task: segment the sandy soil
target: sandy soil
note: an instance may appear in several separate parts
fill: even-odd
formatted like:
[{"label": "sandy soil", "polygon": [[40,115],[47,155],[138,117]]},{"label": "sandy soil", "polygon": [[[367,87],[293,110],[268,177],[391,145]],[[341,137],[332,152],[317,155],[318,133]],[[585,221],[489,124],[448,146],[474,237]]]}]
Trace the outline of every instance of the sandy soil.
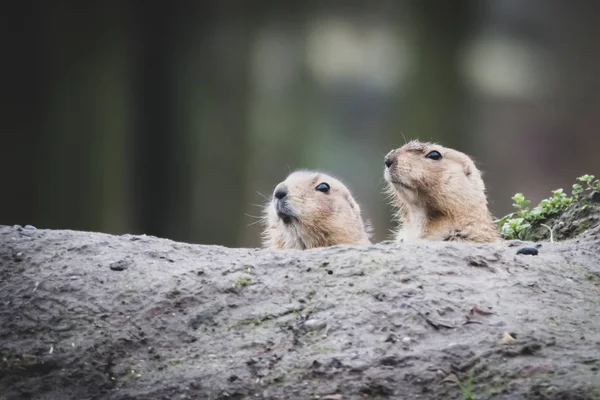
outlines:
[{"label": "sandy soil", "polygon": [[[152,237],[0,227],[0,399],[317,399],[328,400],[367,399],[464,399],[455,379],[465,382],[473,370],[472,393],[475,399],[600,399],[600,227],[595,226],[569,242],[542,243],[537,256],[515,254],[525,243],[511,242],[487,245],[445,243],[381,244],[367,248],[337,247],[305,251],[270,251],[184,244]],[[508,333],[515,341],[502,342]]]}]

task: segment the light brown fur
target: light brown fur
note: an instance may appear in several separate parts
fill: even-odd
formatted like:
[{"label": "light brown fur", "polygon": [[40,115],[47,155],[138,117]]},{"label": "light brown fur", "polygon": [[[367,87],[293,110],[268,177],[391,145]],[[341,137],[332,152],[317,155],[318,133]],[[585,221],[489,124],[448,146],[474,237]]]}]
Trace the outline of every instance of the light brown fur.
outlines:
[{"label": "light brown fur", "polygon": [[[386,166],[383,174],[389,185],[389,192],[393,205],[398,207],[397,217],[401,225],[395,235],[398,242],[407,239],[419,239],[480,242],[492,242],[499,239],[499,235],[487,206],[485,187],[481,174],[470,157],[461,152],[432,143],[419,142],[415,140],[406,144],[401,148],[390,151],[386,157]],[[436,160],[425,157],[433,151],[437,151],[442,155],[442,159]]]},{"label": "light brown fur", "polygon": [[[274,194],[264,210],[264,218],[263,247],[275,249],[306,249],[344,244],[353,245],[370,245],[368,227],[363,221],[360,208],[344,184],[338,180],[323,173],[310,171],[296,171],[291,174],[275,188]],[[288,189],[283,203],[275,197],[278,189],[283,187]],[[330,188],[328,193],[319,192],[316,188],[320,183],[327,183]],[[279,206],[280,215],[277,210]]]}]

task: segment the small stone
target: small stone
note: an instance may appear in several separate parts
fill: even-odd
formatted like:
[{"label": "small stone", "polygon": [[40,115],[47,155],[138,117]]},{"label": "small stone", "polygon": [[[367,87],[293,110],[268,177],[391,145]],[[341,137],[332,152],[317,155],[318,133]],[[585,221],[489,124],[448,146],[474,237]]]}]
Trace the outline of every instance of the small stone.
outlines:
[{"label": "small stone", "polygon": [[454,383],[454,385],[457,381],[457,376],[454,374],[449,374],[449,375],[445,377],[442,381],[443,382],[447,382]]},{"label": "small stone", "polygon": [[503,337],[501,342],[505,344],[508,343],[515,341],[516,339],[507,332],[504,332]]},{"label": "small stone", "polygon": [[403,343],[409,343],[411,342],[411,338],[409,337],[404,337],[402,340]]},{"label": "small stone", "polygon": [[397,339],[395,335],[394,334],[390,334],[386,339],[385,342],[394,343],[398,342],[397,341]]},{"label": "small stone", "polygon": [[531,247],[523,247],[519,249],[518,249],[516,254],[519,255],[530,255],[534,256],[538,255],[539,252],[538,249]]},{"label": "small stone", "polygon": [[37,228],[31,225],[25,225],[23,229],[28,230],[36,230]]},{"label": "small stone", "polygon": [[131,263],[125,260],[119,260],[119,261],[111,263],[109,266],[110,269],[114,271],[122,271],[128,268],[130,264]]},{"label": "small stone", "polygon": [[323,328],[327,325],[326,321],[314,319],[308,319],[304,324],[305,327],[312,330],[318,330]]},{"label": "small stone", "polygon": [[533,355],[539,351],[542,347],[541,344],[537,343],[528,343],[520,349],[520,354],[525,355]]}]

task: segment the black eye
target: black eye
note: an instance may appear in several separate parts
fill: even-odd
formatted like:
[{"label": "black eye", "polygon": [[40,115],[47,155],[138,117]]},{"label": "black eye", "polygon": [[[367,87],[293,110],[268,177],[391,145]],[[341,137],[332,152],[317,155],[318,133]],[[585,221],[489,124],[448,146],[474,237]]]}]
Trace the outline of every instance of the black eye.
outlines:
[{"label": "black eye", "polygon": [[424,157],[434,160],[440,160],[442,157],[442,155],[437,151],[431,151]]},{"label": "black eye", "polygon": [[330,189],[330,188],[329,184],[325,183],[319,183],[321,184],[317,185],[315,189],[318,191],[325,193],[328,193]]}]

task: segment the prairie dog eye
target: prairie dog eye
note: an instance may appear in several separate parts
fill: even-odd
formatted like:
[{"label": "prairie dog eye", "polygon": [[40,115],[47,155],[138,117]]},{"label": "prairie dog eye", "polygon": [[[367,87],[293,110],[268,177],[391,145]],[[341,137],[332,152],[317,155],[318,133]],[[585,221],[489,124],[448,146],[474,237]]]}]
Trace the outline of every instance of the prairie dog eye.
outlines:
[{"label": "prairie dog eye", "polygon": [[430,151],[425,157],[436,161],[442,159],[442,155],[437,151]]},{"label": "prairie dog eye", "polygon": [[324,193],[328,193],[330,190],[330,185],[324,182],[319,184],[315,187],[316,190]]}]

